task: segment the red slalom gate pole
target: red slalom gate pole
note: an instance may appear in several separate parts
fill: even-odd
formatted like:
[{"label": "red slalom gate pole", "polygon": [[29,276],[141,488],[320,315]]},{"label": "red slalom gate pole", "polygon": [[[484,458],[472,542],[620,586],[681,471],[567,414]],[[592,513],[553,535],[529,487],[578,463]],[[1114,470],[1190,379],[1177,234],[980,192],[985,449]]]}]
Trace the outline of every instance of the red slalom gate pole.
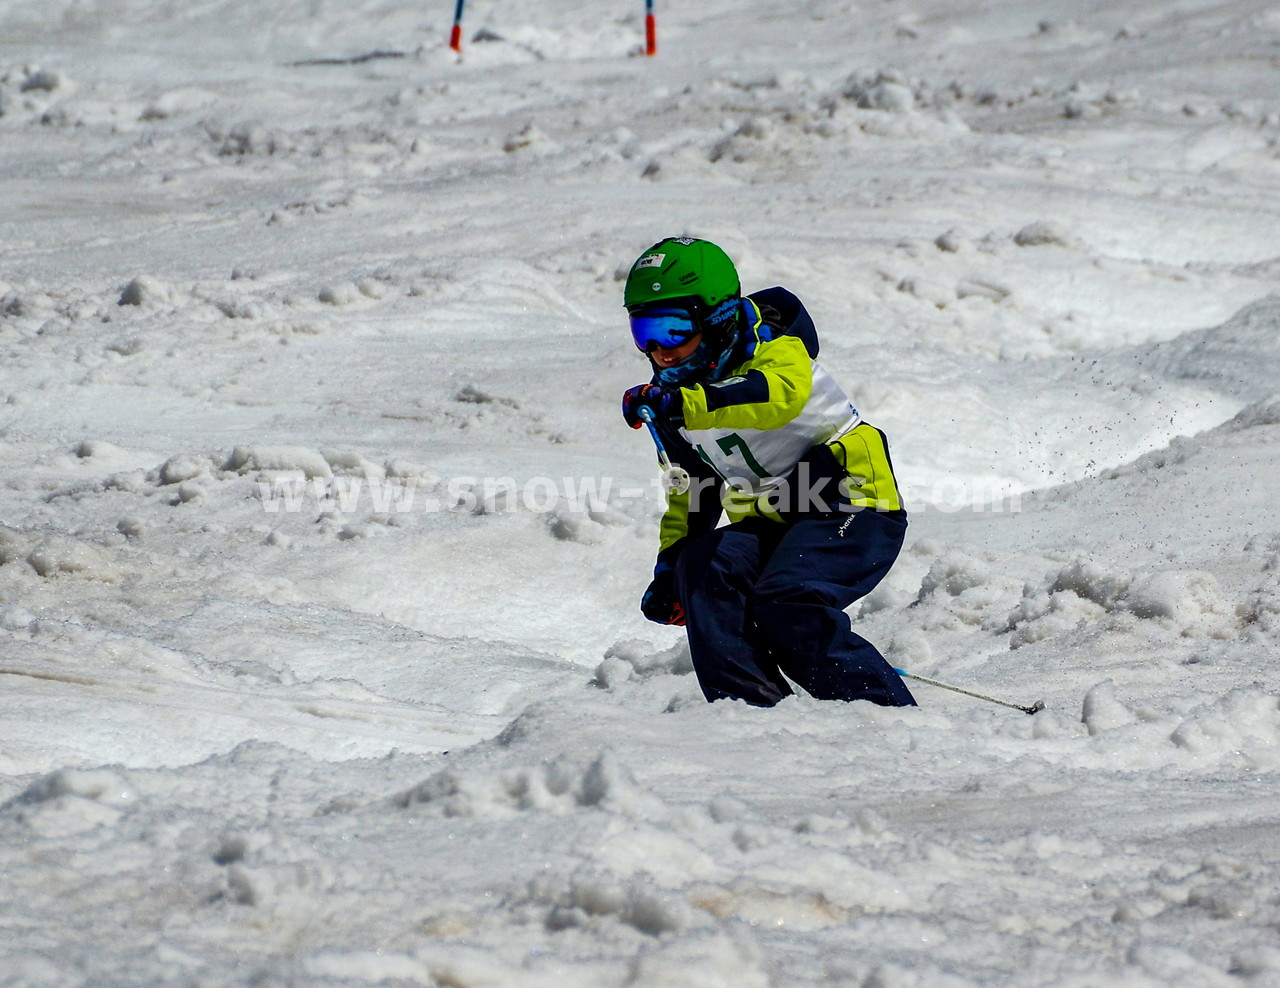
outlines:
[{"label": "red slalom gate pole", "polygon": [[656,20],[654,12],[654,0],[646,0],[646,15],[645,19],[646,41],[646,55],[653,56],[657,54]]},{"label": "red slalom gate pole", "polygon": [[465,0],[456,0],[454,19],[451,31],[449,45],[455,52],[461,52],[462,36],[462,22]]}]

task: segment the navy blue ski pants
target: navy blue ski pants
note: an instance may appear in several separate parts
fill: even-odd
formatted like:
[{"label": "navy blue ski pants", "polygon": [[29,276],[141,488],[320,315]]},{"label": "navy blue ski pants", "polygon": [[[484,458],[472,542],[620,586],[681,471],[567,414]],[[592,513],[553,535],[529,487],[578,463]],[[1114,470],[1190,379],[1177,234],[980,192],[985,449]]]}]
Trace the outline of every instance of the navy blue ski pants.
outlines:
[{"label": "navy blue ski pants", "polygon": [[853,514],[810,516],[786,525],[754,518],[716,529],[683,547],[675,564],[677,593],[686,611],[686,627],[693,664],[706,699],[736,698],[769,707],[793,692],[784,675],[818,699],[869,700],[885,706],[916,704],[909,690],[874,646],[853,632],[844,608],[871,591],[889,570],[901,549],[907,525],[905,514],[866,510]]}]

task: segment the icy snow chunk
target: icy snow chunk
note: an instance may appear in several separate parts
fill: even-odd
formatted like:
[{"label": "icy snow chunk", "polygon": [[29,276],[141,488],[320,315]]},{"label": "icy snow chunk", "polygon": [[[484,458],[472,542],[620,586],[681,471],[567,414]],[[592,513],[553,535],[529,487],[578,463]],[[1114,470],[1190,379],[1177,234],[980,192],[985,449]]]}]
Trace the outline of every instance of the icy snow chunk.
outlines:
[{"label": "icy snow chunk", "polygon": [[1062,113],[1066,119],[1092,119],[1102,116],[1103,112],[1102,106],[1096,102],[1080,99],[1071,99],[1064,104]]},{"label": "icy snow chunk", "polygon": [[0,566],[24,560],[35,541],[35,537],[8,527],[0,527]]},{"label": "icy snow chunk", "polygon": [[1065,229],[1056,223],[1049,221],[1036,221],[1021,228],[1014,236],[1014,243],[1022,247],[1053,245],[1066,246],[1071,245],[1073,238]]},{"label": "icy snow chunk", "polygon": [[146,522],[137,516],[128,516],[119,520],[116,525],[116,530],[131,540],[140,540],[145,534],[148,529]]},{"label": "icy snow chunk", "polygon": [[347,541],[379,537],[387,535],[387,525],[374,522],[366,522],[364,523],[350,523],[341,527],[337,533],[336,538],[340,541]]},{"label": "icy snow chunk", "polygon": [[596,503],[589,506],[560,499],[555,506],[547,515],[547,525],[552,537],[560,541],[576,542],[585,545],[599,544],[606,539],[609,527],[624,523],[629,520],[619,512],[609,509],[607,505]]},{"label": "icy snow chunk", "polygon": [[183,504],[202,500],[206,492],[204,486],[191,479],[178,484],[175,502]]},{"label": "icy snow chunk", "polygon": [[1162,571],[1143,575],[1135,579],[1124,596],[1123,605],[1138,617],[1159,620],[1171,625],[1183,635],[1205,635],[1211,637],[1226,638],[1234,634],[1236,625],[1234,610],[1223,598],[1218,582],[1210,573],[1198,571]]},{"label": "icy snow chunk", "polygon": [[71,88],[71,81],[62,71],[38,68],[29,71],[19,86],[21,92],[40,91],[50,93]]},{"label": "icy snow chunk", "polygon": [[888,646],[888,653],[895,665],[910,670],[920,670],[926,667],[933,661],[934,653],[927,634],[917,628],[906,628],[894,635]]},{"label": "icy snow chunk", "polygon": [[1217,919],[1238,919],[1257,911],[1258,903],[1255,893],[1236,882],[1216,883],[1191,890],[1188,894],[1187,907],[1201,909]]},{"label": "icy snow chunk", "polygon": [[63,574],[75,574],[89,579],[111,582],[119,580],[123,574],[106,550],[92,544],[59,536],[49,536],[34,547],[28,555],[26,561],[41,577],[50,578]]},{"label": "icy snow chunk", "polygon": [[1066,633],[1122,608],[1120,599],[1127,591],[1133,578],[1126,572],[1112,571],[1091,560],[1081,559],[1069,564],[1050,577],[1045,587],[1026,586],[1022,599],[1008,617],[1007,627],[1014,632],[1010,647],[1015,648]]},{"label": "icy snow chunk", "polygon": [[619,684],[632,678],[635,671],[630,664],[617,657],[606,657],[596,668],[593,682],[596,686],[606,689],[612,689]]},{"label": "icy snow chunk", "polygon": [[2,808],[45,838],[65,837],[116,823],[125,808],[136,802],[136,793],[120,775],[105,769],[88,770],[66,768],[42,777]]},{"label": "icy snow chunk", "polygon": [[102,481],[102,490],[122,490],[129,494],[136,494],[147,485],[147,475],[142,470],[123,470],[111,475],[106,480]]},{"label": "icy snow chunk", "polygon": [[385,476],[385,471],[382,466],[368,461],[357,452],[324,449],[319,453],[328,464],[335,475],[358,476],[369,478],[381,478]]},{"label": "icy snow chunk", "polygon": [[921,581],[914,603],[929,605],[918,610],[917,625],[927,631],[970,625],[982,625],[992,618],[991,608],[1001,604],[1007,591],[993,577],[989,563],[966,552],[955,550],[936,558]]},{"label": "icy snow chunk", "polygon": [[81,770],[65,769],[43,778],[1,808],[4,813],[23,823],[43,839],[60,839],[117,823],[134,795],[115,774],[102,770]]},{"label": "icy snow chunk", "polygon": [[728,159],[741,163],[750,160],[760,148],[750,146],[755,145],[777,143],[777,128],[773,120],[764,116],[756,116],[746,120],[728,137],[716,143],[709,153],[708,160],[713,163]]},{"label": "icy snow chunk", "polygon": [[355,284],[359,292],[366,297],[373,300],[379,300],[386,297],[391,287],[386,283],[375,278],[366,278],[357,279]]},{"label": "icy snow chunk", "polygon": [[404,481],[415,481],[420,485],[429,485],[439,483],[440,475],[428,466],[401,459],[391,459],[386,461],[384,467],[386,476]]},{"label": "icy snow chunk", "polygon": [[607,535],[604,526],[583,512],[577,511],[571,507],[558,507],[547,515],[547,528],[553,538],[564,543],[578,543],[582,545],[598,545]]},{"label": "icy snow chunk", "polygon": [[102,458],[116,457],[125,452],[119,447],[107,441],[84,439],[75,447],[75,455],[81,459],[85,459],[97,457]]},{"label": "icy snow chunk", "polygon": [[642,791],[626,769],[611,752],[604,751],[583,770],[561,759],[535,766],[523,766],[496,772],[476,772],[442,771],[393,799],[393,805],[406,809],[423,804],[436,806],[447,817],[503,818],[518,812],[537,810],[562,814],[575,809],[598,808],[637,818],[664,818],[667,814],[662,803]]},{"label": "icy snow chunk", "polygon": [[0,300],[0,316],[32,317],[44,319],[56,315],[58,310],[57,303],[49,294],[42,292],[30,292],[20,293],[10,288]]},{"label": "icy snow chunk", "polygon": [[1091,735],[1096,735],[1108,730],[1132,723],[1135,719],[1133,712],[1118,699],[1115,694],[1113,681],[1108,679],[1092,687],[1086,695],[1083,702],[1082,720]]},{"label": "icy snow chunk", "polygon": [[213,469],[213,462],[206,456],[183,454],[178,454],[165,461],[159,469],[158,476],[160,483],[165,486],[183,483],[211,473]]},{"label": "icy snow chunk", "polygon": [[573,791],[577,778],[559,762],[539,766],[515,768],[504,772],[464,774],[449,770],[437,773],[393,800],[394,804],[405,809],[421,804],[434,805],[447,817],[503,817],[517,811],[538,810],[564,813],[578,802]]},{"label": "icy snow chunk", "polygon": [[516,409],[520,407],[519,403],[513,399],[496,395],[471,383],[465,385],[456,392],[453,400],[460,403],[481,405],[496,404]]},{"label": "icy snow chunk", "polygon": [[844,91],[845,97],[855,101],[859,108],[885,111],[895,113],[906,113],[915,109],[916,96],[908,80],[898,72],[891,70],[883,70],[874,75],[851,77]]},{"label": "icy snow chunk", "polygon": [[14,605],[0,610],[0,628],[9,631],[27,631],[37,619],[33,614],[20,606]]},{"label": "icy snow chunk", "polygon": [[549,929],[561,930],[584,926],[594,919],[606,918],[613,919],[651,936],[657,937],[667,933],[676,933],[706,925],[707,921],[681,894],[656,887],[646,879],[636,878],[624,881],[614,874],[584,872],[573,876],[565,887],[562,880],[536,879],[529,886],[529,899],[551,906],[546,922]]},{"label": "icy snow chunk", "polygon": [[643,801],[643,795],[630,774],[611,752],[605,751],[600,754],[587,770],[582,779],[580,801],[585,806],[605,806],[625,812],[637,809]]},{"label": "icy snow chunk", "polygon": [[1118,599],[1128,590],[1133,577],[1127,572],[1109,570],[1092,560],[1079,559],[1060,569],[1054,577],[1050,586],[1051,592],[1071,591],[1084,599],[1092,601],[1109,609],[1114,608]]},{"label": "icy snow chunk", "polygon": [[136,277],[123,287],[117,304],[121,306],[142,306],[148,304],[162,304],[171,303],[174,299],[173,289],[151,276],[141,275]]},{"label": "icy snow chunk", "polygon": [[136,356],[145,350],[146,344],[142,338],[134,336],[113,341],[105,346],[106,353],[120,357],[129,357]]},{"label": "icy snow chunk", "polygon": [[192,87],[183,87],[166,92],[157,97],[141,112],[139,119],[145,121],[162,120],[179,113],[198,110],[216,102],[217,96],[209,91]]},{"label": "icy snow chunk", "polygon": [[1198,710],[1185,722],[1173,731],[1170,738],[1175,745],[1211,764],[1224,759],[1242,757],[1251,770],[1273,771],[1280,767],[1280,699],[1256,690],[1242,688],[1232,691],[1217,701]]},{"label": "icy snow chunk", "polygon": [[333,474],[330,464],[321,453],[308,448],[296,446],[265,446],[236,446],[223,466],[223,470],[244,474],[257,471],[272,472],[300,473],[309,478],[330,478]]},{"label": "icy snow chunk", "polygon": [[958,596],[967,590],[987,585],[991,579],[990,568],[982,561],[961,552],[950,552],[935,560],[922,581],[919,595],[920,599],[940,592],[950,596]]},{"label": "icy snow chunk", "polygon": [[962,279],[956,284],[955,295],[960,298],[981,297],[997,303],[1003,301],[1012,294],[1012,289],[1005,285],[990,279],[969,276]]},{"label": "icy snow chunk", "polygon": [[601,663],[596,670],[596,684],[607,688],[634,676],[642,679],[657,675],[683,675],[693,672],[693,666],[686,641],[682,641],[668,649],[654,652],[651,644],[646,641],[630,639],[617,642],[608,648]]},{"label": "icy snow chunk", "polygon": [[221,156],[270,155],[287,149],[287,142],[260,124],[248,123],[234,125],[226,136],[219,150]]},{"label": "icy snow chunk", "polygon": [[756,116],[748,119],[739,126],[736,133],[741,136],[757,140],[769,140],[776,135],[776,126],[773,120],[766,116]]},{"label": "icy snow chunk", "polygon": [[968,241],[959,234],[957,230],[952,229],[938,236],[934,241],[934,245],[940,250],[949,253],[959,253],[968,246]]},{"label": "icy snow chunk", "polygon": [[339,307],[352,305],[360,302],[368,298],[360,290],[354,282],[347,281],[321,289],[318,294],[318,298],[322,303]]},{"label": "icy snow chunk", "polygon": [[519,151],[529,150],[534,151],[552,151],[556,149],[556,144],[534,123],[530,122],[517,133],[507,137],[503,145],[503,150],[509,153]]},{"label": "icy snow chunk", "polygon": [[131,786],[118,774],[104,769],[91,770],[66,768],[42,777],[25,790],[16,800],[21,803],[36,804],[51,801],[63,796],[72,795],[114,806],[131,805],[136,799],[136,794]]},{"label": "icy snow chunk", "polygon": [[[1252,594],[1239,611],[1240,619],[1244,622],[1255,625],[1258,630],[1269,635],[1274,633],[1280,626],[1280,583],[1273,578],[1256,592]],[[1267,569],[1273,571],[1280,566],[1280,555],[1272,555],[1269,559]]]},{"label": "icy snow chunk", "polygon": [[1027,591],[1008,619],[1008,628],[1012,631],[1011,648],[1016,648],[1067,633],[1097,620],[1108,612],[1105,608],[1093,601],[1083,598],[1070,589],[1051,593]]},{"label": "icy snow chunk", "polygon": [[956,292],[942,283],[927,277],[918,275],[914,275],[902,278],[896,286],[898,291],[913,296],[929,303],[940,309],[945,308],[956,299]]},{"label": "icy snow chunk", "polygon": [[238,300],[224,299],[214,303],[221,313],[230,319],[256,320],[265,318],[272,313],[272,308],[260,300]]}]

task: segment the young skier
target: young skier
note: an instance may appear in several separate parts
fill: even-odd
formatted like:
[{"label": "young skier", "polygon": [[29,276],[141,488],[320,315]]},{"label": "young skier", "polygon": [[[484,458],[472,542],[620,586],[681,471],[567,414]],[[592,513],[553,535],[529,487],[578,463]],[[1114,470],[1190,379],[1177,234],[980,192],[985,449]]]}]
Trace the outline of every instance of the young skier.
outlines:
[{"label": "young skier", "polygon": [[625,391],[621,410],[628,425],[642,427],[641,409],[648,408],[671,457],[694,481],[686,493],[669,492],[653,579],[643,596],[640,610],[655,623],[685,625],[695,670],[706,699],[736,698],[767,707],[792,693],[788,678],[819,699],[868,700],[884,705],[915,705],[908,689],[874,646],[854,633],[843,609],[869,592],[889,570],[901,549],[907,525],[883,433],[862,420],[844,392],[816,361],[818,343],[814,324],[796,295],[777,287],[742,297],[736,267],[722,249],[707,240],[681,237],[661,240],[634,261],[623,292],[635,345],[650,358],[652,380]]}]

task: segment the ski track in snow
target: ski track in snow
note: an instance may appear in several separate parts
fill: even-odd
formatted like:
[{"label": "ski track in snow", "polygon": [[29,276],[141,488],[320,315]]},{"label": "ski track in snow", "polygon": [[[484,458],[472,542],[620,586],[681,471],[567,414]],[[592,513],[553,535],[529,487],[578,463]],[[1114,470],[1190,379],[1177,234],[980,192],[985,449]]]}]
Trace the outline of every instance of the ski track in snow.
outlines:
[{"label": "ski track in snow", "polygon": [[[0,20],[0,889],[0,984],[629,985],[681,986],[1280,985],[1280,707],[1275,686],[1280,625],[1280,246],[1280,104],[1273,85],[1280,16],[1253,3],[850,2],[711,4],[660,10],[660,57],[638,58],[643,10],[569,1],[474,6],[460,60],[444,46],[453,5],[311,3],[16,0]],[[898,667],[1045,710],[1033,717],[915,683],[913,711],[790,699],[769,711],[701,701],[680,634],[639,618],[660,512],[650,449],[617,421],[618,394],[645,376],[618,317],[625,267],[651,241],[681,231],[717,239],[738,261],[747,290],[783,283],[807,301],[819,325],[826,363],[890,440],[913,513],[907,549],[886,582],[850,613]]]}]

